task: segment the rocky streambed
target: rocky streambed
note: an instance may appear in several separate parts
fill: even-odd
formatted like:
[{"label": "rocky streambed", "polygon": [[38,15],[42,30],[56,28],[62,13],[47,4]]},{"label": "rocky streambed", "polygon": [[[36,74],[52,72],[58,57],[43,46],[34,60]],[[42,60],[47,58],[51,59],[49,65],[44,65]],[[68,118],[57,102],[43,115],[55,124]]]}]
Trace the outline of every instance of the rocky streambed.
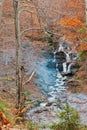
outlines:
[{"label": "rocky streambed", "polygon": [[[69,104],[80,112],[81,119],[82,123],[86,124],[87,120],[87,95],[86,95],[82,93],[73,93],[67,90],[68,86],[67,83],[70,77],[74,74],[76,70],[76,66],[75,64],[77,59],[77,55],[76,55],[71,47],[64,43],[61,43],[58,47],[56,51],[51,55],[50,55],[46,53],[44,45],[47,46],[47,45],[38,42],[37,44],[36,41],[32,43],[30,43],[26,42],[22,43],[22,47],[20,51],[20,62],[24,65],[25,69],[26,76],[30,76],[30,75],[34,70],[36,73],[36,80],[33,87],[31,88],[31,84],[29,84],[30,87],[26,87],[30,90],[28,91],[32,91],[32,89],[36,90],[36,93],[32,94],[35,100],[38,96],[40,101],[37,104],[37,100],[35,103],[32,108],[28,110],[27,114],[26,114],[29,119],[38,124],[43,124],[43,123],[47,124],[52,122],[56,122],[58,121],[57,116],[58,111],[61,111],[66,103],[66,99],[68,100]],[[5,53],[1,51],[0,52],[0,63],[2,66],[0,69],[0,76],[3,77],[6,75],[14,76],[15,70],[14,63],[15,65],[14,59],[15,61],[15,47],[12,46],[12,49],[10,46],[10,50],[8,47],[5,51]],[[13,91],[13,89],[10,85],[10,88],[8,88],[7,80],[6,82],[5,80],[4,88],[7,92],[8,91],[7,88],[11,90],[12,89]],[[41,101],[40,99],[41,95],[41,92],[43,96],[44,94],[45,100]],[[39,86],[40,86],[39,89],[35,89]],[[13,87],[13,83],[12,81],[12,85]]]},{"label": "rocky streambed", "polygon": [[[75,71],[76,73],[76,68],[77,68],[75,64],[78,57],[77,56],[70,47],[63,43],[59,45],[57,50],[52,54],[54,55],[47,58],[43,61],[42,62],[38,62],[37,77],[38,77],[37,80],[38,84],[41,86],[41,90],[44,94],[46,98],[46,100],[42,102],[41,101],[37,107],[35,107],[31,108],[27,113],[28,118],[32,120],[34,122],[38,124],[42,124],[44,123],[46,124],[58,121],[57,116],[58,111],[61,111],[66,103],[66,99],[67,100],[69,104],[80,112],[81,119],[82,123],[86,124],[87,120],[87,116],[86,118],[87,112],[86,110],[87,106],[87,95],[85,95],[81,93],[73,93],[69,92],[67,88],[68,88],[67,81],[69,80],[70,76],[74,75]],[[84,104],[83,106],[81,105]]]}]

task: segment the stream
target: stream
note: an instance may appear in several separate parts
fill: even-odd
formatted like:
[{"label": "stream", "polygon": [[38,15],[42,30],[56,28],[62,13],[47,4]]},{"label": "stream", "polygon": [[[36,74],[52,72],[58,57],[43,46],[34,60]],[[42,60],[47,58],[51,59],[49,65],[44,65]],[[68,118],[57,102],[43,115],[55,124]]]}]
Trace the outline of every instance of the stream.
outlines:
[{"label": "stream", "polygon": [[[87,95],[86,95],[83,93],[73,93],[67,90],[68,86],[67,87],[67,82],[72,76],[75,72],[75,64],[78,57],[77,56],[74,52],[72,48],[64,43],[59,45],[56,51],[50,56],[49,57],[46,53],[44,57],[40,51],[44,51],[44,47],[40,48],[39,45],[34,47],[34,43],[23,43],[21,51],[21,61],[25,68],[26,73],[29,77],[33,70],[34,71],[36,72],[37,77],[36,81],[37,83],[40,87],[42,92],[46,98],[46,99],[40,102],[39,103],[37,106],[35,105],[30,109],[28,110],[27,114],[26,114],[29,119],[38,124],[46,124],[59,121],[58,120],[57,115],[58,111],[61,111],[66,103],[66,98],[68,102],[68,103],[78,111],[79,111],[81,119],[81,121],[83,124],[87,124]],[[0,64],[3,66],[4,63],[6,68],[7,67],[12,63],[14,63],[15,55],[15,48],[12,47],[9,51],[8,47],[4,54],[1,50],[0,53]],[[4,69],[0,68],[0,73],[1,77],[5,75],[7,73],[11,73],[11,77],[15,71],[12,67]],[[8,84],[6,82],[6,84],[4,86]],[[10,68],[10,72],[9,70]],[[12,68],[12,72],[11,70]]]},{"label": "stream", "polygon": [[[87,105],[87,96],[81,93],[72,93],[67,91],[67,82],[71,75],[72,76],[75,72],[75,68],[73,67],[78,57],[77,56],[75,53],[72,53],[73,50],[68,46],[66,45],[60,44],[57,50],[54,52],[53,56],[50,56],[49,60],[48,57],[45,61],[41,62],[38,62],[38,68],[36,74],[37,72],[38,78],[38,83],[41,87],[42,91],[45,95],[46,97],[46,101],[42,102],[36,107],[34,107],[28,111],[27,116],[34,122],[38,124],[44,124],[42,123],[48,124],[49,122],[49,124],[53,122],[57,122],[58,121],[57,116],[58,111],[61,111],[66,103],[66,99],[67,100],[69,104],[80,112],[81,119],[82,123],[86,124],[87,120],[87,109],[86,111]],[[82,105],[80,102],[86,102],[84,103],[83,104],[83,108]]]}]

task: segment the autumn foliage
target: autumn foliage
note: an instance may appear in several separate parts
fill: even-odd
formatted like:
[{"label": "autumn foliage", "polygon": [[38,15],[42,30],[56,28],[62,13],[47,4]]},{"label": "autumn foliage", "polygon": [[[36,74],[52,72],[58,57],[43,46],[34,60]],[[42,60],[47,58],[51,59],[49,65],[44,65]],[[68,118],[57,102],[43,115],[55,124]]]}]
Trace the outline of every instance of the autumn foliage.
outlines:
[{"label": "autumn foliage", "polygon": [[85,23],[85,5],[83,0],[78,0],[74,1],[76,0],[69,1],[66,0],[66,3],[68,2],[68,4],[66,4],[67,13],[68,12],[66,16],[65,16],[60,20],[60,24],[62,29],[61,28],[61,33],[66,36],[66,40],[67,39],[73,43],[73,47],[74,45],[77,51],[82,51],[87,50],[87,33]]},{"label": "autumn foliage", "polygon": [[3,127],[8,127],[6,126],[10,123],[1,111],[0,112],[0,130],[2,130]]},{"label": "autumn foliage", "polygon": [[84,27],[84,23],[80,22],[82,21],[80,20],[79,19],[75,17],[76,18],[67,18],[69,17],[62,19],[60,22],[63,27],[70,28],[75,28]]},{"label": "autumn foliage", "polygon": [[85,71],[80,71],[78,72],[77,73],[77,78],[80,79],[84,78],[86,75]]},{"label": "autumn foliage", "polygon": [[63,34],[67,36],[66,37],[74,43],[74,46],[77,46],[76,50],[79,51],[87,50],[87,44],[85,40],[87,35],[87,33],[85,27],[85,23],[83,22],[78,18],[65,18],[61,20],[60,23],[62,27],[63,28],[62,33],[65,33]]}]

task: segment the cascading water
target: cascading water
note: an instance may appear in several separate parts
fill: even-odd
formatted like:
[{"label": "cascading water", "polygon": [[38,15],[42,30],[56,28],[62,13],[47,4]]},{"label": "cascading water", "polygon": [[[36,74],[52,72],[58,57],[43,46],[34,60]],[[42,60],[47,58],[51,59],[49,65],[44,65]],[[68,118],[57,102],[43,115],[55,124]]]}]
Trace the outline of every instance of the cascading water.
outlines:
[{"label": "cascading water", "polygon": [[[32,122],[33,121],[37,123],[48,123],[54,120],[55,121],[57,121],[57,117],[56,114],[58,110],[62,105],[60,104],[64,104],[66,103],[67,95],[67,89],[66,82],[67,78],[66,76],[62,76],[62,72],[65,73],[67,73],[71,71],[71,68],[72,64],[70,63],[71,59],[70,60],[69,52],[66,52],[62,44],[60,44],[59,47],[58,51],[55,51],[54,54],[53,59],[51,59],[51,62],[46,61],[42,63],[39,63],[39,72],[36,73],[38,73],[39,81],[40,85],[42,86],[42,90],[45,91],[46,95],[46,100],[40,103],[38,107],[34,107],[33,109],[29,110],[29,112],[27,114],[30,119],[32,118]],[[50,68],[48,67],[50,66],[52,67]],[[52,65],[52,66],[50,65],[51,63]],[[52,68],[53,67],[54,65],[54,68]],[[49,62],[49,65],[48,64]]]},{"label": "cascading water", "polygon": [[[62,45],[60,45],[59,48],[58,52],[54,52],[54,56],[53,60],[51,59],[52,64],[55,63],[55,68],[53,69],[49,69],[49,65],[48,67],[47,62],[46,60],[45,63],[40,63],[38,76],[40,79],[40,85],[42,86],[42,90],[46,89],[45,90],[46,94],[46,100],[45,100],[38,105],[40,106],[34,107],[27,113],[27,115],[30,119],[36,123],[40,124],[41,123],[47,123],[47,124],[52,122],[53,121],[58,121],[57,118],[57,112],[62,109],[61,106],[62,106],[61,104],[65,105],[67,98],[67,86],[66,84],[67,76],[63,75],[62,77],[62,73],[63,72],[64,73],[71,73],[71,68],[73,64],[71,61],[70,55],[69,55],[71,52],[70,53],[65,51]],[[71,93],[68,100],[71,105],[72,105],[72,100],[74,99],[72,94]],[[59,60],[59,53],[63,54],[63,61],[62,58]],[[60,65],[64,66],[63,67],[63,68],[62,72],[60,71]],[[64,54],[65,52],[66,58],[66,60],[65,61]],[[63,51],[64,53],[60,53]],[[47,130],[49,129],[44,129]],[[68,49],[69,51],[69,48]],[[78,97],[77,98],[78,100]]]},{"label": "cascading water", "polygon": [[56,62],[56,50],[54,53],[54,58],[53,62]]},{"label": "cascading water", "polygon": [[67,72],[70,73],[71,71],[72,63],[68,65],[68,69]]},{"label": "cascading water", "polygon": [[63,45],[61,44],[59,44],[59,48],[58,51],[64,51]]},{"label": "cascading water", "polygon": [[69,54],[71,54],[67,52],[63,52],[66,54],[66,61],[69,62],[71,61]]},{"label": "cascading water", "polygon": [[[59,70],[59,63],[57,62],[56,55],[57,52],[54,52],[54,57],[52,63],[55,62],[56,66],[55,64],[55,71],[51,69],[49,69],[48,65],[47,67],[47,63],[43,63],[41,64],[40,62],[39,70],[39,74],[38,72],[40,79],[41,80],[39,80],[41,84],[43,90],[45,90],[47,96],[47,100],[43,102],[41,102],[39,106],[34,108],[30,110],[29,111],[27,114],[29,118],[33,121],[37,123],[45,123],[49,122],[48,123],[52,121],[52,120],[57,121],[57,116],[56,114],[59,108],[61,103],[66,103],[66,91],[67,93],[66,83],[67,77],[64,76],[64,78],[61,74]],[[64,47],[60,46],[59,50],[64,49],[62,48]],[[55,80],[54,78],[55,76]],[[37,117],[38,115],[38,119]]]},{"label": "cascading water", "polygon": [[67,71],[67,63],[65,61],[63,64],[63,72],[66,73]]},{"label": "cascading water", "polygon": [[72,66],[70,54],[72,53],[70,48],[68,47],[67,46],[67,50],[68,51],[64,50],[62,43],[61,45],[60,43],[58,51],[61,52],[59,51],[63,51],[65,53],[66,57],[66,61],[65,62],[64,61],[62,65],[63,67],[63,73],[70,73],[71,71],[71,66]]}]

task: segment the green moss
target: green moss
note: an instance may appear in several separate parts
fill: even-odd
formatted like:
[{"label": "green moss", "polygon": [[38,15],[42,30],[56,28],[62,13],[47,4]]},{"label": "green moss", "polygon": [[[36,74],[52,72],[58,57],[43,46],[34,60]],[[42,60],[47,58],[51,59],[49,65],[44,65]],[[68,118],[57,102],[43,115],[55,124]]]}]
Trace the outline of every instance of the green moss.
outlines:
[{"label": "green moss", "polygon": [[27,130],[39,130],[38,126],[34,123],[31,121],[30,122],[26,124],[26,126]]},{"label": "green moss", "polygon": [[7,106],[8,105],[4,103],[0,103],[0,110],[4,112]]},{"label": "green moss", "polygon": [[80,60],[82,60],[82,61],[86,59],[87,57],[87,51],[82,51],[78,53]]},{"label": "green moss", "polygon": [[30,91],[25,91],[24,93],[27,98],[31,97],[30,96]]},{"label": "green moss", "polygon": [[82,42],[87,42],[87,37],[83,39]]},{"label": "green moss", "polygon": [[86,33],[86,29],[85,28],[81,28],[76,32],[82,33]]}]

